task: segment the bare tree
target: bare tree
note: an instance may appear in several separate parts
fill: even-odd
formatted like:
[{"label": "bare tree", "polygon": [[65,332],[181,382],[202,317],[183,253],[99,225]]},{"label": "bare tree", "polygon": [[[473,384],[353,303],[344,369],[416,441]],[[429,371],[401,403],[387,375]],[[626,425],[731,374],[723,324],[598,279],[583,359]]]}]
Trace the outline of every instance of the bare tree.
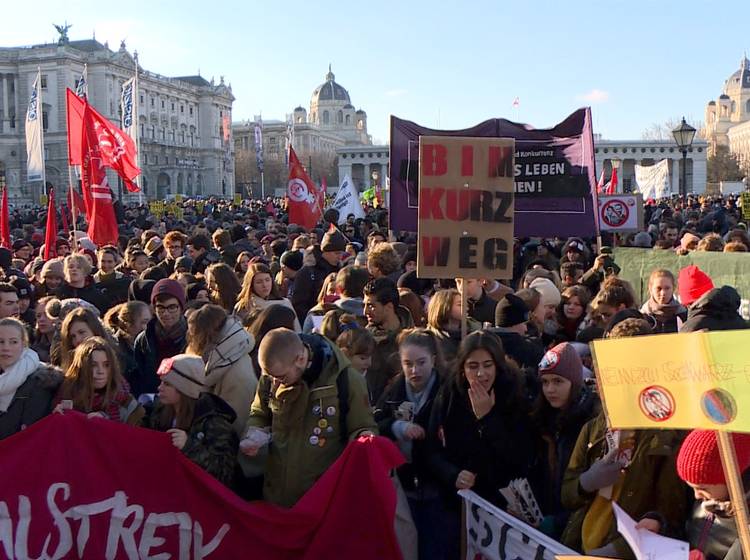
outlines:
[{"label": "bare tree", "polygon": [[[642,140],[659,141],[673,141],[673,136],[672,131],[680,125],[682,117],[670,117],[662,123],[652,123],[642,132]],[[701,120],[696,120],[689,116],[685,120],[698,131],[697,135],[701,135],[704,128],[704,124]]]}]

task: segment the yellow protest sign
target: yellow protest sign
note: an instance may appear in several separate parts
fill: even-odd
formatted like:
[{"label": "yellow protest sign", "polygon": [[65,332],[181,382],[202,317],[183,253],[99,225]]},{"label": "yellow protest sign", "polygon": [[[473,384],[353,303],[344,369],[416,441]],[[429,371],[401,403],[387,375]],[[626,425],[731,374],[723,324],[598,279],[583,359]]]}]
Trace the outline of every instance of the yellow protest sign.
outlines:
[{"label": "yellow protest sign", "polygon": [[47,205],[48,203],[48,196],[45,194],[41,194],[40,197],[40,204],[43,205]]},{"label": "yellow protest sign", "polygon": [[710,429],[737,432],[750,432],[750,346],[748,342],[748,331],[719,331],[713,332],[671,334],[596,341],[592,344],[598,382],[603,402],[612,428]]},{"label": "yellow protest sign", "polygon": [[242,202],[242,195],[238,193],[236,193],[235,192],[233,201],[235,205],[240,205]]},{"label": "yellow protest sign", "polygon": [[183,195],[179,194],[176,194],[175,197],[175,202],[180,203],[183,201]]},{"label": "yellow protest sign", "polygon": [[741,197],[742,215],[743,219],[750,219],[750,192],[742,192]]}]

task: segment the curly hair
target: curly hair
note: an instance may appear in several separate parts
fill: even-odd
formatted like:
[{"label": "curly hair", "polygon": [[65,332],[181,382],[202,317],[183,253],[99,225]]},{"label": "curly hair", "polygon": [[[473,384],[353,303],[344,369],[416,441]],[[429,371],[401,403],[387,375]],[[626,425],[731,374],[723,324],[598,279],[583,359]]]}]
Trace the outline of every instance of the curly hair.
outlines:
[{"label": "curly hair", "polygon": [[379,243],[370,249],[368,256],[368,269],[377,271],[382,276],[388,276],[401,269],[401,259],[396,251],[390,243]]}]

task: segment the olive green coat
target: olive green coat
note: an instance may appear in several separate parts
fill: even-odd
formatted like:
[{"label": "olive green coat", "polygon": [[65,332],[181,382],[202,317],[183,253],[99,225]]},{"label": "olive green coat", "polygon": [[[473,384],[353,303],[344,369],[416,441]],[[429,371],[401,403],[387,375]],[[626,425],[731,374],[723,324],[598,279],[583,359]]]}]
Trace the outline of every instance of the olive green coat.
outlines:
[{"label": "olive green coat", "polygon": [[[343,452],[347,442],[354,439],[366,430],[377,434],[377,428],[369,405],[367,387],[363,376],[350,366],[350,362],[335,345],[327,343],[332,353],[319,376],[309,387],[305,380],[290,386],[274,386],[274,379],[265,373],[260,378],[256,395],[251,407],[248,427],[271,428],[272,440],[269,446],[264,483],[264,500],[286,507],[292,507]],[[348,397],[349,411],[346,418],[347,436],[343,442],[340,433],[340,405],[336,380],[339,375],[347,375],[349,379]],[[317,427],[321,434],[315,433]]]},{"label": "olive green coat", "polygon": [[[687,487],[679,478],[676,471],[676,456],[685,433],[669,430],[637,430],[635,434],[636,444],[632,460],[626,471],[623,487],[617,503],[637,522],[647,513],[658,512],[668,524],[666,531],[673,534],[681,528],[688,511],[688,498]],[[562,505],[572,512],[561,540],[567,546],[580,551],[582,547],[582,529],[585,516],[597,493],[586,494],[579,486],[579,476],[602,456],[605,443],[606,425],[603,413],[587,423],[580,433],[563,479],[561,494]],[[626,559],[634,558],[632,551],[618,532],[614,520],[603,544],[613,543],[618,552],[617,558]]]}]

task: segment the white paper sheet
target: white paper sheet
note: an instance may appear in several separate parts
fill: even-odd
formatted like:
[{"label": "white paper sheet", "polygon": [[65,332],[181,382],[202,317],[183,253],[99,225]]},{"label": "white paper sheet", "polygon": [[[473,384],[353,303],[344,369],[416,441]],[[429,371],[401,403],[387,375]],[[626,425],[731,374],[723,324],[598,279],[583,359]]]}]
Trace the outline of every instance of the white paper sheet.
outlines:
[{"label": "white paper sheet", "polygon": [[637,560],[688,560],[689,554],[689,546],[687,542],[662,536],[645,529],[636,529],[636,522],[613,501],[612,505],[616,520],[618,529],[635,554]]}]

